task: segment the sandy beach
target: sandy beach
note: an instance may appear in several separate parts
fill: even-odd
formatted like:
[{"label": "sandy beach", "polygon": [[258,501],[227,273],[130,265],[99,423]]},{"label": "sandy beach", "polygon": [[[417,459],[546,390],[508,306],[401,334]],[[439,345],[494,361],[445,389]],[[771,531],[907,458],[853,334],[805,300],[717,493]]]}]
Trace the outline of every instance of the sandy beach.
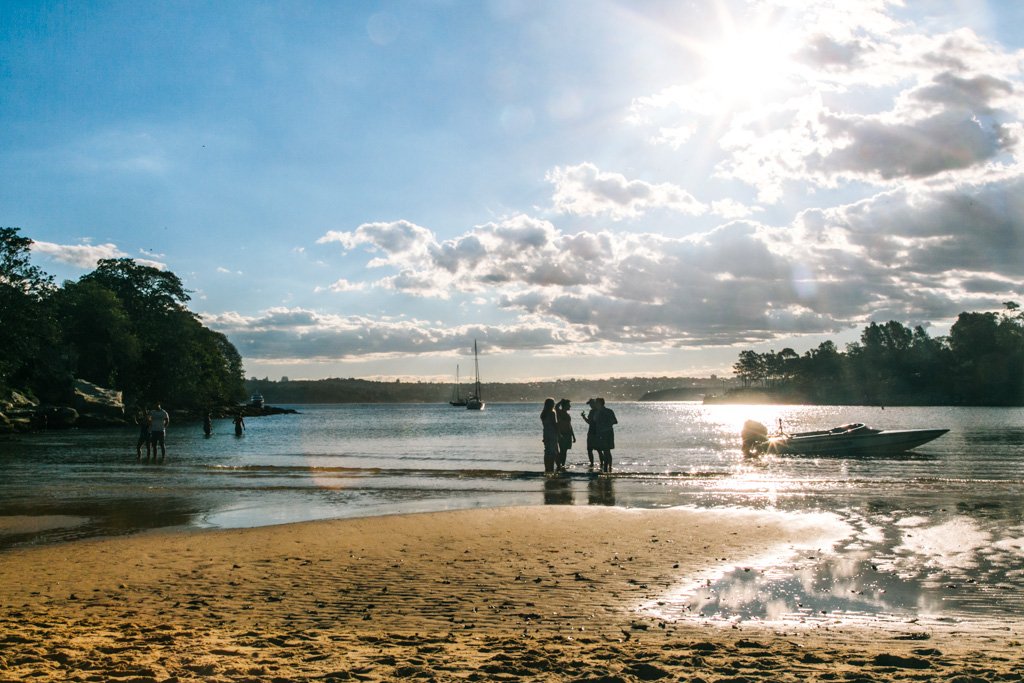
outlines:
[{"label": "sandy beach", "polygon": [[782,558],[792,547],[826,547],[836,532],[834,520],[751,511],[645,510],[574,506],[475,510],[316,522],[236,530],[155,533],[9,550],[0,554],[0,681],[382,681],[386,680],[703,681],[949,681],[957,683],[1024,680],[1018,625],[1008,625],[1005,635],[958,630],[932,631],[914,624],[895,629],[833,626],[786,630],[746,623],[731,627],[693,620],[661,621],[638,608],[675,587],[712,578],[725,565]]}]

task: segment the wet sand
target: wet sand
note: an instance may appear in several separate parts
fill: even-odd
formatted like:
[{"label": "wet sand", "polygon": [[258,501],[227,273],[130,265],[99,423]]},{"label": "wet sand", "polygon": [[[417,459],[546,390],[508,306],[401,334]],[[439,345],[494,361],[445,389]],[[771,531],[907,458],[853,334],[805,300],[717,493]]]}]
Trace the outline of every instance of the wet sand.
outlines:
[{"label": "wet sand", "polygon": [[706,510],[633,510],[577,506],[462,511],[308,523],[240,530],[157,533],[0,552],[0,681],[382,681],[386,680],[687,681],[948,681],[958,683],[1024,680],[1018,624],[1008,624],[1006,632],[934,631],[913,623],[894,629],[818,625],[799,630],[742,624],[731,629],[692,619],[665,623],[637,609],[674,587],[715,577],[725,565],[782,558],[793,548],[826,548],[841,532],[830,518],[757,512]]}]

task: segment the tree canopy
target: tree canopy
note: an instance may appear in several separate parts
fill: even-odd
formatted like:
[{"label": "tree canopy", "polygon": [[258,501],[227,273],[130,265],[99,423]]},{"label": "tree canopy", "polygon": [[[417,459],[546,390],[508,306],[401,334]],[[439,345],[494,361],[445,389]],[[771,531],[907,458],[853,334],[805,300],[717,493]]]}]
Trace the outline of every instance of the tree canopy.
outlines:
[{"label": "tree canopy", "polygon": [[57,288],[51,277],[30,263],[30,240],[19,235],[16,228],[0,228],[0,347],[6,350],[0,358],[0,389],[23,389],[54,403],[65,399],[70,393],[73,379],[78,378],[124,392],[126,402],[150,403],[156,401],[179,408],[197,408],[234,403],[245,396],[244,373],[240,354],[224,335],[206,328],[186,306],[190,296],[176,274],[124,258],[101,260],[94,271]]},{"label": "tree canopy", "polygon": [[1017,302],[1005,302],[1003,312],[962,312],[952,326],[948,336],[931,338],[922,327],[909,328],[895,320],[879,325],[873,322],[863,329],[859,341],[848,344],[845,353],[838,350],[833,342],[827,341],[799,356],[790,349],[760,353],[750,350],[741,351],[732,371],[745,387],[766,390],[813,403],[874,404],[1024,405],[1024,317]]}]

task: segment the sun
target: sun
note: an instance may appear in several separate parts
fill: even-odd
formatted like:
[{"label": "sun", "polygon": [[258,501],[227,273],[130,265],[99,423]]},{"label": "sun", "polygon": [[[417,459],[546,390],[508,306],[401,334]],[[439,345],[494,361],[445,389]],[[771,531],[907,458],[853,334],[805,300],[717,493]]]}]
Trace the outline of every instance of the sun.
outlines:
[{"label": "sun", "polygon": [[791,50],[796,41],[777,27],[759,26],[746,29],[732,28],[720,40],[700,45],[697,50],[701,65],[701,86],[706,93],[717,100],[720,108],[733,108],[758,105],[780,96],[793,78],[796,65],[792,58]]}]

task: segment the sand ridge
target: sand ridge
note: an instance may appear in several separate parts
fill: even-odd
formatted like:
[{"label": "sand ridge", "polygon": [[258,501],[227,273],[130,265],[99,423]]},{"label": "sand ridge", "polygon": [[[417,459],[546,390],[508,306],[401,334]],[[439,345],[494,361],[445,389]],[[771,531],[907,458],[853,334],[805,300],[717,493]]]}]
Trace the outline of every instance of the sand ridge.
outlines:
[{"label": "sand ridge", "polygon": [[704,681],[787,680],[950,680],[975,681],[1020,680],[1024,665],[1012,641],[906,633],[822,631],[781,633],[763,629],[724,629],[691,622],[669,623],[653,619],[635,608],[671,588],[713,573],[725,562],[741,562],[779,548],[828,540],[835,528],[779,514],[681,510],[643,511],[581,506],[477,510],[319,522],[240,530],[150,534],[7,551],[0,555],[0,680],[235,681],[368,680],[550,680],[583,681],[680,680]]}]

